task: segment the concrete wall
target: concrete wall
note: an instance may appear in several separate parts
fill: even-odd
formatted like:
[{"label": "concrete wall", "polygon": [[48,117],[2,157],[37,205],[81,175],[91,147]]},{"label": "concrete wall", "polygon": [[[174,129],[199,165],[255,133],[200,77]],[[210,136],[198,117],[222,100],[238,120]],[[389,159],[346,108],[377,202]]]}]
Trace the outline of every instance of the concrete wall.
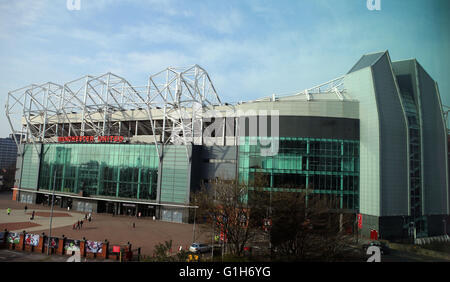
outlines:
[{"label": "concrete wall", "polygon": [[379,217],[377,216],[362,214],[362,228],[360,231],[362,236],[368,238],[370,238],[370,231],[373,230],[377,230],[379,233],[380,228],[379,223]]},{"label": "concrete wall", "polygon": [[408,237],[408,233],[407,235],[408,230],[403,228],[404,224],[407,224],[407,216],[403,217],[404,216],[387,216],[385,217],[380,217],[379,220],[381,239],[399,239],[403,237],[406,238]]}]

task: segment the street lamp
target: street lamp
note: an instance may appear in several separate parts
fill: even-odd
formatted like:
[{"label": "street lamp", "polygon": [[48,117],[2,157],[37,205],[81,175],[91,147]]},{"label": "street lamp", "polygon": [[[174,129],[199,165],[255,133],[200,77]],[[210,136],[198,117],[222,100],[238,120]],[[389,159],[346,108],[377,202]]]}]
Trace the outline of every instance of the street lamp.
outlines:
[{"label": "street lamp", "polygon": [[194,216],[193,231],[193,238],[192,243],[196,242],[195,241],[195,232],[196,216],[196,211],[197,207],[194,207]]},{"label": "street lamp", "polygon": [[47,242],[47,255],[49,255],[50,242],[52,227],[52,221],[53,215],[54,203],[56,180],[57,171],[57,167],[56,165],[55,171],[53,183],[52,200],[51,210],[50,221],[49,232],[49,236]]}]

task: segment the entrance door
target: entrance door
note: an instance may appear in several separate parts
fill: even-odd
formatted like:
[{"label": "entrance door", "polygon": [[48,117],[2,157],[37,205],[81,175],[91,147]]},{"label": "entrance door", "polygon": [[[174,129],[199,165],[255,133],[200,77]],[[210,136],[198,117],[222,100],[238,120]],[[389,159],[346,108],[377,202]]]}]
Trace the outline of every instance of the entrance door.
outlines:
[{"label": "entrance door", "polygon": [[155,216],[155,207],[150,205],[145,205],[142,204],[138,205],[138,212],[140,212],[142,217],[151,217]]},{"label": "entrance door", "polygon": [[123,203],[121,206],[121,214],[128,216],[136,216],[136,205],[134,204]]}]

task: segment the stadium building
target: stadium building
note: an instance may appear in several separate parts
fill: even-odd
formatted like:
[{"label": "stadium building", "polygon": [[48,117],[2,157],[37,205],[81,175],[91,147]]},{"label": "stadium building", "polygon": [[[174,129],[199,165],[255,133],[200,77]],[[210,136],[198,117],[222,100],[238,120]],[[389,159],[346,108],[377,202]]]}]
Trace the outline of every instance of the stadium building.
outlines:
[{"label": "stadium building", "polygon": [[149,77],[147,86],[132,86],[124,79],[111,73],[98,76],[86,76],[62,85],[51,83],[27,86],[9,93],[6,111],[13,133],[23,137],[16,140],[19,150],[15,188],[13,198],[19,201],[46,204],[54,191],[58,205],[82,211],[151,216],[167,221],[188,222],[193,207],[189,201],[191,193],[201,186],[218,178],[235,179],[248,184],[258,175],[267,176],[267,191],[299,192],[309,189],[313,196],[333,198],[337,209],[352,216],[362,215],[362,233],[368,236],[375,229],[381,238],[405,237],[412,230],[420,237],[440,235],[448,230],[449,200],[447,131],[437,84],[415,59],[391,62],[388,51],[363,56],[348,73],[328,82],[292,95],[276,95],[251,101],[228,103],[221,101],[206,71],[196,65],[187,69],[170,68]]}]

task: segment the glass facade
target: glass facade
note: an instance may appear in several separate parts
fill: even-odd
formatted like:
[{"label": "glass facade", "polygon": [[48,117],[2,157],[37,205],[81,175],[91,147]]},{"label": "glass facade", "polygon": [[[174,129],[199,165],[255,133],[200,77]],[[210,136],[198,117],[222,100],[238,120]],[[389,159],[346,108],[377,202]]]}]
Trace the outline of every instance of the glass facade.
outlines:
[{"label": "glass facade", "polygon": [[42,147],[42,156],[38,187],[42,190],[52,190],[56,173],[55,190],[61,192],[78,193],[81,189],[91,196],[95,195],[150,200],[155,200],[156,196],[159,158],[154,145],[114,144],[47,144]]},{"label": "glass facade", "polygon": [[176,145],[164,146],[164,160],[162,165],[161,196],[161,202],[167,202],[187,204],[189,201],[188,192],[190,188],[188,175],[189,171],[189,160],[188,160],[185,146]]},{"label": "glass facade", "polygon": [[426,222],[426,217],[422,215],[422,197],[421,192],[422,188],[421,157],[421,140],[420,119],[419,112],[412,85],[412,79],[410,75],[402,75],[397,77],[399,85],[402,100],[407,119],[409,140],[409,161],[410,165],[409,168],[410,190],[410,213],[412,218],[411,220],[415,223],[418,233],[426,233],[427,229]]},{"label": "glass facade", "polygon": [[241,137],[239,151],[239,181],[250,186],[254,179],[259,175],[264,178],[268,186],[264,190],[271,191],[303,191],[307,188],[314,195],[335,200],[336,208],[359,210],[359,141],[349,140],[279,137],[274,139],[279,145],[278,153],[273,156],[261,156],[261,144],[270,144],[269,140],[260,140],[261,137]]},{"label": "glass facade", "polygon": [[22,188],[26,188],[35,190],[37,186],[40,162],[39,159],[39,151],[42,147],[39,145],[27,144],[24,148],[24,154],[22,162],[22,168],[20,186]]}]

